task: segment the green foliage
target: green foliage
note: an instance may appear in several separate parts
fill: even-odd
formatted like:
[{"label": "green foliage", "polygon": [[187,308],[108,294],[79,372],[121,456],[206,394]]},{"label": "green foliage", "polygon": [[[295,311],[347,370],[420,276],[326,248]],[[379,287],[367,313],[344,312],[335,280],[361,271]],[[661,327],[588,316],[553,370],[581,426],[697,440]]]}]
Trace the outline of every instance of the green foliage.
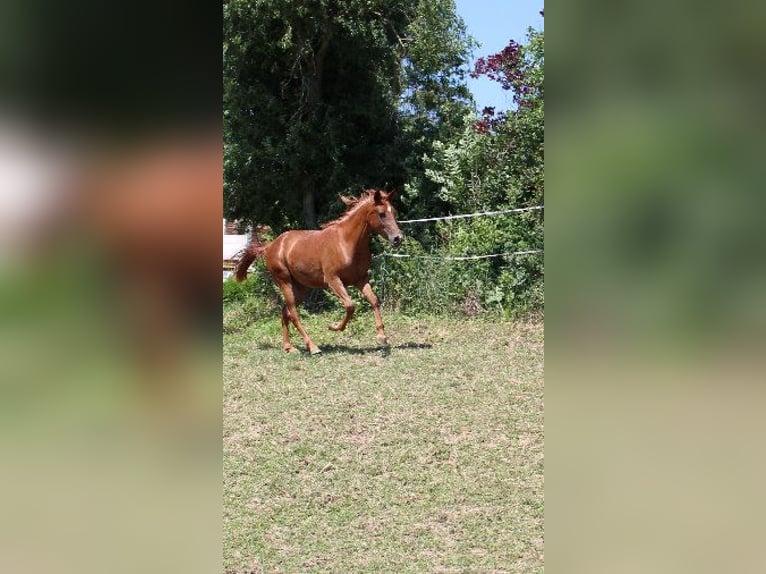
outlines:
[{"label": "green foliage", "polygon": [[[298,4],[284,0],[230,0],[224,7],[225,208],[228,215],[270,225],[277,231],[310,225],[317,221],[339,215],[338,193],[356,193],[361,186],[392,186],[404,191],[398,200],[401,219],[544,205],[544,32],[530,29],[525,46],[512,41],[502,52],[478,61],[472,75],[486,75],[514,93],[512,109],[475,111],[465,81],[468,57],[475,46],[455,10],[454,0],[312,0]],[[376,257],[372,272],[374,286],[386,306],[408,312],[475,314],[489,312],[512,316],[543,309],[543,256],[536,254],[463,261],[444,258],[508,253],[543,248],[544,218],[543,210],[490,217],[402,226],[408,238],[400,251],[414,258]],[[242,287],[224,287],[227,302],[265,298],[264,312],[279,303],[269,277],[261,269]],[[308,307],[322,310],[334,305],[334,300],[312,293]]]},{"label": "green foliage", "polygon": [[403,34],[412,11],[411,0],[380,1],[364,0],[314,0],[298,3],[281,0],[231,0],[224,5],[224,134],[225,206],[228,214],[281,228],[299,225],[312,227],[338,193],[373,182],[377,174],[390,174],[399,162],[393,143],[396,133],[395,118],[399,76],[399,36]]},{"label": "green foliage", "polygon": [[506,253],[540,248],[542,244],[542,228],[537,222],[538,214],[531,213],[441,222],[436,226],[437,244],[427,251],[420,242],[410,237],[396,253],[414,256],[410,258],[381,257],[374,262],[373,275],[384,306],[401,312],[472,316],[484,313],[498,313],[508,317],[515,317],[542,309],[543,301],[543,254],[533,254],[469,260],[449,259],[470,256]]},{"label": "green foliage", "polygon": [[455,14],[454,0],[310,0],[298,3],[281,0],[231,0],[224,4],[224,202],[227,215],[270,225],[279,230],[291,227],[314,227],[319,219],[327,218],[339,193],[359,192],[360,187],[389,185],[400,189],[419,167],[420,157],[437,134],[443,134],[463,114],[470,97],[462,79],[470,45],[462,22]]},{"label": "green foliage", "polygon": [[[422,257],[425,252],[434,259],[387,259],[379,270],[385,282],[386,304],[399,309],[417,312],[441,310],[472,315],[486,311],[514,315],[543,309],[543,254],[534,254],[464,261],[451,261],[444,258],[509,253],[543,248],[544,211],[534,211],[488,217],[419,224],[406,230],[412,239],[406,244],[408,253]],[[465,114],[457,135],[434,141],[423,161],[425,176],[435,187],[435,192],[445,209],[453,213],[469,213],[544,204],[544,41],[542,32],[530,30],[527,45],[521,46],[512,42],[504,51],[490,59],[492,66],[484,65],[485,72],[514,91],[515,108],[502,112],[486,109],[481,115]]]},{"label": "green foliage", "polygon": [[227,317],[226,323],[233,325],[237,328],[245,326],[256,320],[276,317],[280,311],[281,305],[279,293],[264,265],[260,262],[254,265],[245,281],[240,283],[231,278],[223,282],[223,299],[224,309],[236,309],[235,317]]},{"label": "green foliage", "polygon": [[404,212],[412,218],[444,213],[448,206],[439,196],[433,182],[424,175],[424,158],[431,153],[434,143],[453,140],[463,129],[464,117],[473,107],[473,101],[466,84],[468,58],[477,44],[467,33],[464,22],[456,13],[454,0],[424,0],[419,3],[417,14],[408,29],[409,44],[402,67],[404,89],[400,108],[402,132],[399,144],[405,154],[406,192],[402,197]]}]

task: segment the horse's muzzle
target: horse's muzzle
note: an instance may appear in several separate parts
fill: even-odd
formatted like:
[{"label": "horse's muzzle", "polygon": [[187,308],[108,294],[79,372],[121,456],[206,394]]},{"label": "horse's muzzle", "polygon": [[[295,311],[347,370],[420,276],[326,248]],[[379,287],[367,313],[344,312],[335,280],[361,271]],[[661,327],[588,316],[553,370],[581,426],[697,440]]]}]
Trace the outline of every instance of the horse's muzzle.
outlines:
[{"label": "horse's muzzle", "polygon": [[391,241],[391,242],[394,247],[398,247],[402,242],[403,238],[402,239],[402,235],[396,235]]}]

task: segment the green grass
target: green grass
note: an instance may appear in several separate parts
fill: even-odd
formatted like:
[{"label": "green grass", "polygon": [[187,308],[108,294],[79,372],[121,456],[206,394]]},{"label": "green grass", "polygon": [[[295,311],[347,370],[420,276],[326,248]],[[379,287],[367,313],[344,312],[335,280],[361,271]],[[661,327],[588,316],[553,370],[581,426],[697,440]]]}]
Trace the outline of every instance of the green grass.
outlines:
[{"label": "green grass", "polygon": [[325,353],[314,357],[307,355],[299,337],[293,336],[301,355],[288,355],[282,351],[279,319],[250,322],[242,307],[231,306],[225,310],[224,365],[224,568],[227,573],[284,572],[543,572],[543,327],[541,322],[490,322],[383,315],[392,347],[378,348],[371,313],[359,313],[344,333],[332,333],[326,328],[339,314],[303,315],[306,329]]}]

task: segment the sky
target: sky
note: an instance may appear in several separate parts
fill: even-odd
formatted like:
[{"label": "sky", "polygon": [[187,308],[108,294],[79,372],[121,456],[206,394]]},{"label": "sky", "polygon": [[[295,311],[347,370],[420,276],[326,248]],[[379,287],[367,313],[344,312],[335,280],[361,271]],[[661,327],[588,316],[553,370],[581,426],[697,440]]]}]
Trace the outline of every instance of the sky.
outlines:
[{"label": "sky", "polygon": [[[527,28],[531,26],[536,29],[543,29],[543,18],[539,13],[544,7],[544,0],[456,0],[457,12],[464,20],[469,34],[481,44],[474,52],[474,58],[471,63],[471,69],[476,58],[496,53],[506,46],[511,38],[520,43],[525,43]],[[476,79],[468,78],[468,85],[480,110],[487,106],[495,107],[499,110],[509,109],[512,100],[511,92],[502,90],[499,84],[484,77]]]}]

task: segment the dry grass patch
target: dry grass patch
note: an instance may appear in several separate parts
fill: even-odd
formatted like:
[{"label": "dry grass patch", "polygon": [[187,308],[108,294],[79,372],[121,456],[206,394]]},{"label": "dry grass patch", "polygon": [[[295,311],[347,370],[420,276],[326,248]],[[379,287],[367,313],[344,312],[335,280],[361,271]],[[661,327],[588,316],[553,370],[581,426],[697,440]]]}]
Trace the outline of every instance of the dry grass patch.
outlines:
[{"label": "dry grass patch", "polygon": [[519,323],[385,317],[392,347],[377,348],[370,314],[360,314],[345,333],[331,333],[326,327],[336,316],[305,316],[305,325],[325,354],[315,357],[283,354],[278,318],[228,330],[224,340],[224,562],[226,572],[543,572],[543,328],[540,322]]}]

